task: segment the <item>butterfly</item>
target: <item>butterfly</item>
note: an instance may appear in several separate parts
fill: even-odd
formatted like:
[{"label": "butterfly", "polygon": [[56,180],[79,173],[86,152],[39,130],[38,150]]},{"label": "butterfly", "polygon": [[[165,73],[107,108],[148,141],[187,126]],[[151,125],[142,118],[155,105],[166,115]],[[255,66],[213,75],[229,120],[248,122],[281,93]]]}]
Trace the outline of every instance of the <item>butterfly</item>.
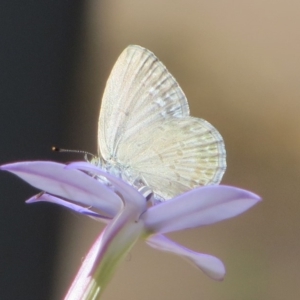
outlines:
[{"label": "butterfly", "polygon": [[209,123],[202,119],[190,116],[189,108],[186,96],[175,79],[153,53],[142,47],[135,45],[130,45],[122,52],[114,66],[108,79],[102,100],[98,126],[98,151],[99,155],[97,164],[106,171],[123,179],[138,189],[147,188],[153,192],[156,201],[165,201],[188,190],[201,186],[219,183],[226,168],[226,153],[222,137],[216,129]]}]

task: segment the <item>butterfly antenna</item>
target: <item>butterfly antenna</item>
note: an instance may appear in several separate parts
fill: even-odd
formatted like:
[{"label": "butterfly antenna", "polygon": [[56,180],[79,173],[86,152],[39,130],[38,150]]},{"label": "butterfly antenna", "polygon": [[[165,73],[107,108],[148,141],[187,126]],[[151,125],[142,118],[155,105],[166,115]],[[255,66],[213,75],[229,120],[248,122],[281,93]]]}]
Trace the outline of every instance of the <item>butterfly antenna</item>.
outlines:
[{"label": "butterfly antenna", "polygon": [[54,152],[66,152],[73,153],[84,154],[85,159],[88,160],[88,156],[92,156],[91,157],[93,160],[96,156],[93,154],[89,152],[82,150],[77,150],[65,149],[54,146],[50,149]]}]

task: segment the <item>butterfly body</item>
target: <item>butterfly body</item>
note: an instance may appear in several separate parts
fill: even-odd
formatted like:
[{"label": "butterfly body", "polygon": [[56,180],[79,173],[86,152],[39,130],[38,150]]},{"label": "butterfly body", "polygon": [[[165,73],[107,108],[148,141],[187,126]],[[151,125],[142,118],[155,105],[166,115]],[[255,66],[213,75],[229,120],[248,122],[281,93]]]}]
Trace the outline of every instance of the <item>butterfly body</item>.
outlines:
[{"label": "butterfly body", "polygon": [[225,149],[222,137],[212,125],[204,120],[190,116],[187,99],[176,81],[154,54],[145,48],[133,45],[126,48],[118,59],[108,79],[101,106],[98,129],[99,159],[98,165],[108,172],[117,176],[139,189],[146,186],[153,190],[156,199],[160,201],[166,200],[197,186],[219,183],[226,167],[225,154]]}]

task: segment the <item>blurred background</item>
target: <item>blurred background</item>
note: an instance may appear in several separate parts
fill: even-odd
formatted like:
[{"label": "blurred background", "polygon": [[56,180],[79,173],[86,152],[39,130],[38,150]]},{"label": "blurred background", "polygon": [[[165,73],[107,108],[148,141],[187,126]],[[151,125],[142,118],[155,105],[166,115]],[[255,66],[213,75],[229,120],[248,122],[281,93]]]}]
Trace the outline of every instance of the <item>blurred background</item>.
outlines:
[{"label": "blurred background", "polygon": [[[65,162],[83,159],[75,155],[51,153],[50,148],[54,145],[71,149],[81,149],[97,153],[97,123],[102,92],[111,69],[118,56],[128,44],[137,44],[147,48],[156,54],[178,81],[188,98],[192,115],[206,119],[218,129],[225,140],[228,166],[222,183],[248,189],[262,196],[263,202],[239,217],[207,227],[171,234],[171,238],[196,251],[212,254],[222,259],[228,269],[224,282],[214,282],[179,258],[151,249],[141,241],[134,247],[129,256],[121,265],[104,294],[102,299],[150,299],[263,300],[300,299],[300,217],[300,128],[299,124],[300,94],[300,1],[236,1],[210,1],[198,0],[176,1],[100,0],[80,1],[54,0],[24,2],[16,0],[0,4],[0,27],[0,163],[27,160],[52,160]],[[49,204],[24,205],[24,201],[37,191],[12,175],[0,172],[0,263],[0,299],[62,299],[93,241],[102,229],[102,225]]]}]

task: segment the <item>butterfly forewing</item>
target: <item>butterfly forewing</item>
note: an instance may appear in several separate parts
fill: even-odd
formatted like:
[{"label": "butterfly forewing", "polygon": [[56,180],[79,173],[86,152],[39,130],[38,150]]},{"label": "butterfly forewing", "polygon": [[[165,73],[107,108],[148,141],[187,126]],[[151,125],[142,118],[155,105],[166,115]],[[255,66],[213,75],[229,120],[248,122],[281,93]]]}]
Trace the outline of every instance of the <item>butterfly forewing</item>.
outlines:
[{"label": "butterfly forewing", "polygon": [[141,135],[144,129],[171,117],[179,118],[189,115],[189,109],[186,97],[176,81],[161,62],[157,59],[153,53],[139,46],[129,46],[122,53],[115,64],[107,82],[102,101],[100,114],[98,135],[100,151],[104,159],[108,159],[116,156],[116,152],[121,151],[123,141],[132,136],[137,135]]},{"label": "butterfly forewing", "polygon": [[99,154],[107,164],[120,166],[125,179],[134,185],[135,178],[141,178],[143,183],[151,188],[158,199],[165,200],[173,197],[195,187],[200,186],[219,183],[224,173],[226,165],[224,142],[221,136],[213,126],[204,120],[189,116],[189,109],[186,97],[176,81],[163,64],[157,59],[153,53],[139,46],[130,46],[123,51],[118,59],[111,73],[106,86],[101,106],[98,132]]}]

